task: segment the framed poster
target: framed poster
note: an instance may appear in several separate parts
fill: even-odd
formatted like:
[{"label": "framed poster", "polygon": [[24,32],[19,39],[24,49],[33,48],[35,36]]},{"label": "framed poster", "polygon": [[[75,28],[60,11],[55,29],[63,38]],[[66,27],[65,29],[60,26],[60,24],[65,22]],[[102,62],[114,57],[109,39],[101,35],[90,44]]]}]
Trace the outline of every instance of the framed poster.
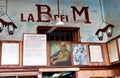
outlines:
[{"label": "framed poster", "polygon": [[87,65],[88,63],[88,61],[86,49],[86,44],[72,44],[72,48],[73,60],[74,65]]},{"label": "framed poster", "polygon": [[114,40],[112,41],[107,44],[108,46],[108,51],[110,62],[114,62],[119,61],[118,51],[117,48],[117,44],[116,40]]},{"label": "framed poster", "polygon": [[71,46],[70,42],[54,41],[51,41],[50,44],[50,52],[51,50],[50,57],[50,62],[52,66],[70,66],[71,64]]},{"label": "framed poster", "polygon": [[2,47],[1,60],[1,65],[19,65],[19,45],[20,45],[18,41],[18,43],[14,42],[2,42]]},{"label": "framed poster", "polygon": [[23,43],[23,65],[26,66],[40,66],[47,65],[47,54],[46,49],[47,51],[46,44],[46,35],[44,34],[24,34],[24,36],[23,40],[24,38]]},{"label": "framed poster", "polygon": [[119,54],[120,52],[120,38],[118,38],[118,42]]},{"label": "framed poster", "polygon": [[90,58],[91,62],[104,62],[103,57],[101,45],[89,45]]}]

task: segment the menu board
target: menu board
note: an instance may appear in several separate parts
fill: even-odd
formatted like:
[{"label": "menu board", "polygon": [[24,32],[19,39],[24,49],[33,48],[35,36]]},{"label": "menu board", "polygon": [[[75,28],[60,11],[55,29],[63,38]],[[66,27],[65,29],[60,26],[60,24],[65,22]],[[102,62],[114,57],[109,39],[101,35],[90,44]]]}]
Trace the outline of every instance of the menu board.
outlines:
[{"label": "menu board", "polygon": [[26,66],[38,66],[47,65],[47,60],[46,45],[46,35],[44,34],[24,34],[24,36],[23,40],[24,38],[23,43],[23,65]]},{"label": "menu board", "polygon": [[2,54],[1,61],[1,65],[18,65],[19,63],[19,43],[9,43],[5,42],[7,43],[2,43]]}]

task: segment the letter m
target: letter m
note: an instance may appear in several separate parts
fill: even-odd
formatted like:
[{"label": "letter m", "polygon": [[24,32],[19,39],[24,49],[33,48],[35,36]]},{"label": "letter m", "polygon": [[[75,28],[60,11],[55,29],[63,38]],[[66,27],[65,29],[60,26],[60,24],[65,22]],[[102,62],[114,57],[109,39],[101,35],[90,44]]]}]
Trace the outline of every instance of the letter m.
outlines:
[{"label": "letter m", "polygon": [[71,6],[73,13],[73,17],[75,22],[76,20],[76,16],[75,11],[80,17],[82,14],[83,12],[85,16],[85,23],[91,23],[89,19],[88,8],[89,7],[82,7],[82,8],[79,12],[78,10],[75,6]]}]

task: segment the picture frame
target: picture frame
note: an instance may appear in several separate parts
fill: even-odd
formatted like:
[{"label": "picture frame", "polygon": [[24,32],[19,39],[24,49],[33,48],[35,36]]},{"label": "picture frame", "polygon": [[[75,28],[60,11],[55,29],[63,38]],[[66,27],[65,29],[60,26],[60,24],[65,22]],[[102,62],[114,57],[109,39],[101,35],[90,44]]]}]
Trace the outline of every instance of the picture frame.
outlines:
[{"label": "picture frame", "polygon": [[77,78],[76,75],[76,71],[58,71],[50,72],[46,71],[48,72],[42,72],[42,78]]},{"label": "picture frame", "polygon": [[[31,34],[27,33],[29,34],[24,34],[23,39],[23,66],[47,66],[47,45],[46,38],[46,34]],[[30,60],[31,59],[33,60]]]},{"label": "picture frame", "polygon": [[86,49],[86,44],[81,44],[77,43],[79,44],[72,44],[72,48],[73,60],[73,64],[76,65],[88,65],[88,59]]},{"label": "picture frame", "polygon": [[53,66],[71,66],[72,65],[71,58],[71,43],[68,41],[50,41],[50,65]]},{"label": "picture frame", "polygon": [[102,50],[102,46],[100,45],[94,44],[90,44],[89,47],[90,60],[92,62],[99,62],[97,63],[101,62],[104,62]]},{"label": "picture frame", "polygon": [[120,37],[116,40],[118,40],[118,48],[120,54]]},{"label": "picture frame", "polygon": [[107,45],[108,49],[108,52],[110,63],[114,62],[119,61],[119,58],[117,46],[117,41],[115,40],[110,41]]},{"label": "picture frame", "polygon": [[15,41],[8,41],[10,42],[6,41],[4,41],[2,42],[2,46],[1,59],[1,66],[16,66],[20,65],[20,43]]}]

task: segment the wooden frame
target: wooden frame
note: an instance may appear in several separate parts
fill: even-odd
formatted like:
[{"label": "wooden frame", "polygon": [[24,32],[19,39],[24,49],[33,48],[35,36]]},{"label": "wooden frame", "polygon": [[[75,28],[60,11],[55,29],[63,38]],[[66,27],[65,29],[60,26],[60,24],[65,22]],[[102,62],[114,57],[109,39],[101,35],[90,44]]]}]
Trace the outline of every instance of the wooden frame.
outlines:
[{"label": "wooden frame", "polygon": [[96,45],[98,44],[94,45],[96,44],[90,44],[89,47],[90,60],[92,62],[104,62],[103,58],[102,47],[101,45]]},{"label": "wooden frame", "polygon": [[[72,65],[72,62],[71,62],[71,43],[67,41],[64,42],[64,41],[50,41],[50,64],[51,66],[71,66]],[[62,50],[64,48],[65,50],[64,52]],[[63,52],[63,53],[62,52]],[[69,53],[68,53],[69,52]]]},{"label": "wooden frame", "polygon": [[[47,64],[47,48],[46,35],[44,34],[24,34],[23,39],[23,66],[46,66]],[[30,60],[31,59],[33,60]]]},{"label": "wooden frame", "polygon": [[118,48],[120,54],[120,37],[116,40],[118,40]]},{"label": "wooden frame", "polygon": [[118,53],[117,44],[116,40],[113,40],[111,41],[107,44],[108,48],[108,52],[110,61],[111,63],[114,62],[119,61],[119,57]]},{"label": "wooden frame", "polygon": [[[78,27],[58,27],[58,28],[54,30],[55,31],[48,34],[47,35],[47,40],[50,41],[78,41],[78,40],[80,36],[79,32],[80,28]],[[54,26],[38,26],[37,29],[37,34],[41,34],[45,33],[53,27]]]},{"label": "wooden frame", "polygon": [[4,66],[8,65],[6,66],[10,65],[11,66],[16,65],[20,65],[20,42],[14,41],[8,41],[10,42],[6,41],[3,41],[1,45],[2,45],[1,59],[1,65]]},{"label": "wooden frame", "polygon": [[86,51],[87,47],[86,44],[75,43],[77,44],[72,44],[72,48],[73,60],[73,64],[76,65],[88,65],[87,51],[87,49]]}]

